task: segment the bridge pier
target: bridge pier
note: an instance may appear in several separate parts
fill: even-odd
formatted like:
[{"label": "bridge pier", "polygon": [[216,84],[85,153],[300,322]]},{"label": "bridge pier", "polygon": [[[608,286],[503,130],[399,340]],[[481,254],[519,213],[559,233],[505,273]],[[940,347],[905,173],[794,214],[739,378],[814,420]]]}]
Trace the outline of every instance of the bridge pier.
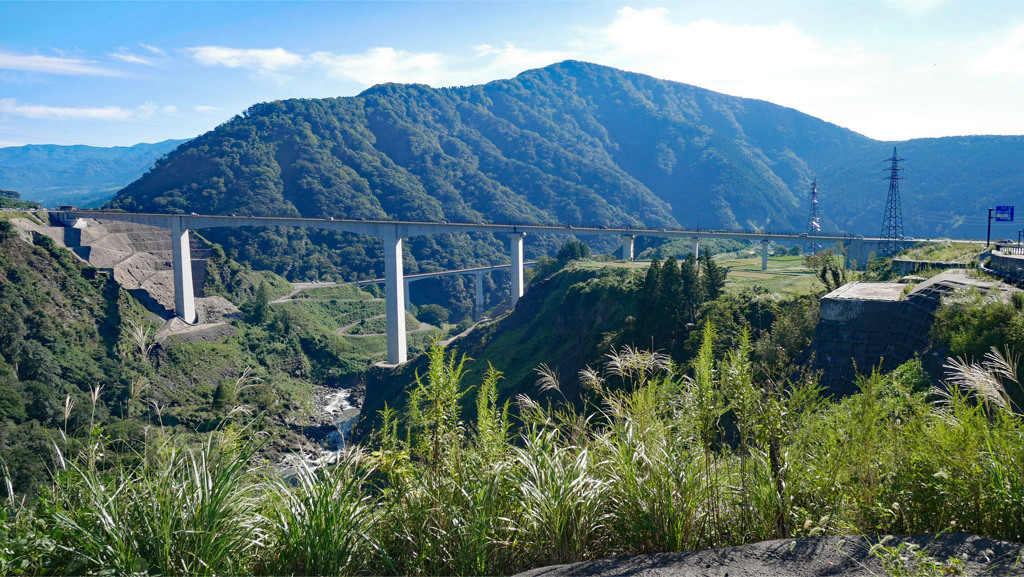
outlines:
[{"label": "bridge pier", "polygon": [[765,239],[761,241],[762,271],[767,271],[768,267],[768,258],[769,244],[769,240]]},{"label": "bridge pier", "polygon": [[410,298],[410,286],[411,282],[409,279],[403,278],[404,286],[404,307],[407,312],[410,310],[411,303]]},{"label": "bridge pier", "polygon": [[477,272],[475,275],[475,297],[474,320],[478,321],[483,316],[484,303],[483,272]]},{"label": "bridge pier", "polygon": [[512,260],[511,265],[511,287],[510,308],[514,309],[519,299],[524,293],[523,239],[527,233],[516,233],[508,234],[510,245],[510,251]]},{"label": "bridge pier", "polygon": [[385,296],[387,347],[387,364],[395,365],[407,362],[406,326],[405,322],[406,284],[403,277],[402,238],[398,236],[397,231],[390,231],[383,236],[385,268]]},{"label": "bridge pier", "polygon": [[182,227],[180,218],[170,218],[170,224],[172,243],[172,263],[174,283],[175,307],[175,314],[188,324],[195,324],[197,320],[192,274],[189,234],[189,230]]},{"label": "bridge pier", "polygon": [[695,260],[699,258],[700,254],[699,253],[699,237],[692,237],[693,245],[692,253]]},{"label": "bridge pier", "polygon": [[634,259],[635,235],[623,235],[621,238],[621,259],[628,261],[633,261]]}]

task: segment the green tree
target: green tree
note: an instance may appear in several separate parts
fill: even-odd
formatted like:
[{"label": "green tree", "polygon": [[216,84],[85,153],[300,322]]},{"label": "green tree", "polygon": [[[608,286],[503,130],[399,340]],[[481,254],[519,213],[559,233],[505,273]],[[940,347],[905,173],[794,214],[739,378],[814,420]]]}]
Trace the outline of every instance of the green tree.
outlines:
[{"label": "green tree", "polygon": [[271,301],[271,289],[269,285],[266,281],[262,281],[254,296],[248,308],[250,309],[250,317],[252,321],[258,324],[267,324],[271,319],[271,313],[269,305]]},{"label": "green tree", "polygon": [[682,287],[681,302],[683,309],[683,321],[686,323],[695,323],[698,315],[699,308],[705,300],[704,288],[701,284],[696,261],[691,254],[681,264]]},{"label": "green tree", "polygon": [[439,305],[433,304],[427,304],[419,307],[416,315],[419,320],[435,326],[439,326],[448,321],[451,312]]},{"label": "green tree", "polygon": [[653,336],[657,326],[656,320],[658,315],[654,313],[659,305],[661,290],[661,262],[655,257],[647,270],[640,293],[638,301],[638,311],[641,316],[640,322],[636,326],[638,334],[636,336],[638,340],[648,340]]},{"label": "green tree", "polygon": [[557,254],[556,259],[559,263],[564,264],[574,260],[590,258],[591,254],[589,246],[584,242],[577,240],[570,240],[563,244]]},{"label": "green tree", "polygon": [[[846,270],[842,267],[841,258],[834,250],[830,249],[811,255],[805,255],[804,260],[805,266],[814,270],[818,278],[824,286],[828,293],[844,285],[848,281]],[[885,280],[879,278],[871,280]]]},{"label": "green tree", "polygon": [[662,267],[659,288],[659,297],[657,306],[652,312],[656,317],[657,329],[654,336],[670,346],[676,333],[679,329],[684,320],[683,297],[684,288],[680,268],[674,256],[670,256]]},{"label": "green tree", "polygon": [[726,280],[727,270],[717,265],[713,257],[710,253],[705,251],[700,257],[700,262],[703,269],[702,283],[704,298],[709,301],[717,299],[723,292]]}]

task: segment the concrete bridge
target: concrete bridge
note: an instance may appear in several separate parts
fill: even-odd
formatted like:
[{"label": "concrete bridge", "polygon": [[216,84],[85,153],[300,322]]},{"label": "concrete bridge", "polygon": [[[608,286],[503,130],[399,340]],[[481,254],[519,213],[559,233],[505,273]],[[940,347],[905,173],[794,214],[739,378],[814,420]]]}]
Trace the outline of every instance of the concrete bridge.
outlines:
[{"label": "concrete bridge", "polygon": [[[82,226],[83,218],[128,222],[170,229],[172,240],[172,261],[174,277],[175,314],[191,325],[197,322],[190,256],[189,229],[263,226],[312,228],[367,235],[381,238],[384,244],[386,313],[388,364],[406,363],[407,355],[404,307],[408,285],[402,267],[402,241],[406,238],[429,234],[483,232],[507,236],[511,258],[511,276],[511,308],[524,293],[524,275],[523,242],[527,234],[546,234],[584,236],[620,236],[623,260],[633,260],[636,237],[687,238],[694,242],[694,253],[698,255],[700,238],[716,238],[759,241],[762,247],[762,270],[767,270],[768,244],[773,241],[843,245],[849,257],[863,264],[872,247],[877,247],[879,239],[833,235],[809,236],[805,234],[700,230],[681,230],[562,226],[395,221],[376,221],[331,219],[154,214],[75,210],[52,212],[53,217],[66,226]],[[482,285],[477,278],[478,303],[482,301]],[[440,273],[426,273],[436,277]]]}]

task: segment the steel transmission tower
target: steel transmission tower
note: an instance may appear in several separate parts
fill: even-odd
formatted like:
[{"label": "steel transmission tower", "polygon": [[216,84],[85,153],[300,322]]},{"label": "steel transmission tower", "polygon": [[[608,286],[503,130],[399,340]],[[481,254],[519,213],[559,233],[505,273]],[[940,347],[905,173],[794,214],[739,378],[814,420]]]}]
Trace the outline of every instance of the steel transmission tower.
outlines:
[{"label": "steel transmission tower", "polygon": [[[818,186],[816,180],[812,181],[810,197],[811,197],[810,206],[806,236],[815,236],[820,234],[821,230],[821,221],[819,212],[818,195]],[[803,250],[804,254],[815,254],[821,250],[821,245],[815,241],[809,239],[805,245]]]},{"label": "steel transmission tower", "polygon": [[904,159],[897,157],[894,146],[893,157],[887,160],[891,163],[889,170],[889,179],[890,183],[882,229],[879,236],[881,240],[879,246],[877,256],[881,258],[889,258],[901,251],[904,237],[904,231],[898,181],[903,177],[898,176],[902,169],[897,164]]}]

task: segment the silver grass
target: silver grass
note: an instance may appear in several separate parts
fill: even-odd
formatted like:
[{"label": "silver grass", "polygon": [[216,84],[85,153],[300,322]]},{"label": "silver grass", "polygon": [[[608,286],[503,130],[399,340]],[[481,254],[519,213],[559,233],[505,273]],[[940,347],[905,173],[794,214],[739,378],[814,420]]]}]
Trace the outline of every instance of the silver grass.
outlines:
[{"label": "silver grass", "polygon": [[562,394],[559,381],[559,376],[556,370],[544,363],[534,370],[540,376],[536,382],[540,390],[545,392],[554,391]]},{"label": "silver grass", "polygon": [[[1017,384],[1016,371],[1018,357],[1011,354],[1003,354],[993,346],[980,363],[972,363],[963,358],[949,358],[944,366],[948,373],[947,384],[955,387],[977,398],[987,407],[994,406],[1005,411],[1011,410],[1011,402],[1004,383],[1008,381]],[[950,401],[949,389],[933,388],[932,393],[939,397],[939,403],[946,404]]]}]

